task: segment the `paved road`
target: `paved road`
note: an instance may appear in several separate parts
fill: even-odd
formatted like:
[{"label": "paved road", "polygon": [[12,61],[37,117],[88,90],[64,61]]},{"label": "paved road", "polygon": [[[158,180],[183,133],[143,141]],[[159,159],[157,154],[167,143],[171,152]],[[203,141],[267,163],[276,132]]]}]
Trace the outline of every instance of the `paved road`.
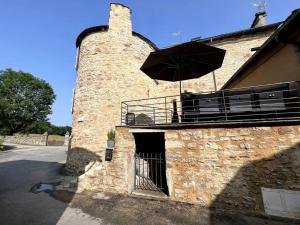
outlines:
[{"label": "paved road", "polygon": [[45,181],[54,180],[60,178],[59,169],[66,159],[66,148],[62,147],[41,147],[19,146],[11,146],[12,149],[4,152],[0,152],[0,225],[50,225],[59,224],[64,225],[87,224],[91,225],[96,224],[101,224],[100,221],[84,213],[80,209],[70,208],[67,204],[57,200],[45,193],[34,194],[28,191],[34,184]]}]

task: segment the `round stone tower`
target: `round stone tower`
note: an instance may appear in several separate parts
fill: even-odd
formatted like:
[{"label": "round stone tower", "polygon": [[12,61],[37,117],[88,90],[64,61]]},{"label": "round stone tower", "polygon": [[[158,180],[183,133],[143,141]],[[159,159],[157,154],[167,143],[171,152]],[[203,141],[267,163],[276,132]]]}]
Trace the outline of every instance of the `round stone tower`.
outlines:
[{"label": "round stone tower", "polygon": [[82,173],[86,165],[91,161],[103,161],[107,138],[107,132],[116,126],[121,124],[121,102],[124,100],[136,99],[149,97],[149,89],[157,84],[141,72],[140,68],[151,51],[155,51],[156,47],[151,41],[139,34],[132,31],[131,10],[124,5],[111,3],[109,26],[99,26],[90,28],[83,31],[79,36],[76,43],[78,52],[76,70],[77,68],[77,79],[73,102],[73,128],[66,169],[71,172],[76,173]]}]

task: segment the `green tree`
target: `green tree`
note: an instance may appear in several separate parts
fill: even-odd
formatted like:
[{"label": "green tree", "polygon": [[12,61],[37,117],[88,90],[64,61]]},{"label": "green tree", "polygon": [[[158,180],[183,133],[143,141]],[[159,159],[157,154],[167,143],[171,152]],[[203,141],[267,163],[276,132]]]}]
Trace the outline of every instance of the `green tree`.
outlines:
[{"label": "green tree", "polygon": [[60,135],[62,136],[66,134],[66,132],[67,132],[71,133],[72,129],[70,126],[59,126],[51,125],[48,130],[48,132],[49,134]]},{"label": "green tree", "polygon": [[52,113],[51,107],[55,99],[55,95],[53,89],[47,82],[32,75],[21,71],[15,71],[11,69],[0,71],[0,133],[6,134],[10,134],[24,131],[34,123],[43,122],[47,121],[47,116]]},{"label": "green tree", "polygon": [[71,133],[72,129],[70,126],[56,126],[47,121],[35,121],[25,128],[23,132],[27,133],[36,134],[42,134],[46,132],[51,135],[59,135],[64,136],[68,130],[69,133]]},{"label": "green tree", "polygon": [[34,122],[27,126],[23,131],[25,133],[38,134],[42,134],[46,132],[50,132],[48,131],[50,130],[52,125],[51,126],[50,122],[46,121],[34,121]]}]

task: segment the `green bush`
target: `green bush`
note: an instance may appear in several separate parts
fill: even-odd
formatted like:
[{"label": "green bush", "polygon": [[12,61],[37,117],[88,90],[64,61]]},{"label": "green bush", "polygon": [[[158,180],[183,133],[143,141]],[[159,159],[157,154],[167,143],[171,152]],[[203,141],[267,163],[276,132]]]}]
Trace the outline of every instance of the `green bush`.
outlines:
[{"label": "green bush", "polygon": [[112,128],[110,131],[109,130],[107,134],[108,140],[113,140],[114,142],[115,138],[115,132]]},{"label": "green bush", "polygon": [[4,140],[0,138],[0,151],[3,151],[4,149],[4,145],[3,144]]},{"label": "green bush", "polygon": [[[57,135],[64,136],[66,133],[67,132],[71,133],[72,129],[70,126],[56,126],[47,121],[35,121],[22,131],[21,133],[32,134],[42,134],[46,132],[48,132],[49,135]],[[1,128],[0,130],[0,135],[1,133]]]}]

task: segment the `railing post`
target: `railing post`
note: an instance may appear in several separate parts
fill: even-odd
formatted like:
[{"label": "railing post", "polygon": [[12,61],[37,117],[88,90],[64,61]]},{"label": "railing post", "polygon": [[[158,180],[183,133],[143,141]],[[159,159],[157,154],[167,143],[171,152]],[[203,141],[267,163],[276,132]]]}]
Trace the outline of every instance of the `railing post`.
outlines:
[{"label": "railing post", "polygon": [[153,120],[155,126],[155,108],[153,108]]},{"label": "railing post", "polygon": [[129,109],[128,105],[126,103],[126,114],[125,115],[128,113]]},{"label": "railing post", "polygon": [[226,122],[228,120],[227,117],[227,111],[225,99],[224,90],[222,90],[223,106],[224,105],[225,118]]},{"label": "railing post", "polygon": [[[121,102],[121,115],[120,119],[121,121],[120,120],[122,126],[123,124],[123,102]],[[125,119],[126,119],[126,118],[125,117]]]},{"label": "railing post", "polygon": [[159,168],[160,166],[159,170],[160,184],[160,186],[159,186],[162,191],[162,157],[160,156],[162,156],[160,152],[159,154]]},{"label": "railing post", "polygon": [[127,120],[126,122],[126,116],[128,113],[128,104],[126,104],[126,108],[125,117],[125,125],[128,125],[126,124]]},{"label": "railing post", "polygon": [[165,96],[165,111],[166,121],[166,125],[167,123],[167,102],[166,101],[167,101]]},{"label": "railing post", "polygon": [[137,167],[137,153],[135,153],[134,156],[134,190],[138,189],[137,188],[137,181],[138,177],[137,170],[138,172]]}]

